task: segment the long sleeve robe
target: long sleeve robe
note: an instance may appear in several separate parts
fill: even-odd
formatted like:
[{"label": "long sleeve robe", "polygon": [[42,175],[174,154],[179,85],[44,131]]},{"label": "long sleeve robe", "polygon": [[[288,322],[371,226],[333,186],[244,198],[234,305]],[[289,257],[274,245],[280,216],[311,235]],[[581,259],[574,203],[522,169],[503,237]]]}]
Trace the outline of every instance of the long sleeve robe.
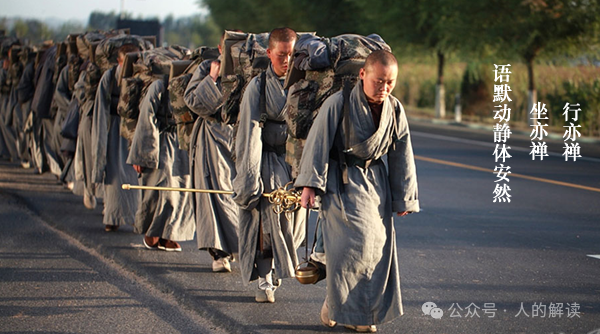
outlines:
[{"label": "long sleeve robe", "polygon": [[72,93],[68,85],[69,78],[68,65],[65,65],[61,71],[58,77],[53,97],[53,108],[57,109],[52,122],[52,127],[47,130],[52,132],[48,146],[54,154],[48,159],[51,172],[59,177],[62,181],[67,182],[73,181],[73,175],[69,158],[61,152],[61,148],[64,140],[61,134],[62,126],[66,117],[72,97]]},{"label": "long sleeve robe", "polygon": [[[178,138],[175,127],[165,131],[167,119],[172,119],[171,113],[165,110],[162,98],[166,93],[163,80],[155,80],[149,87],[140,105],[140,112],[127,162],[130,166],[124,167],[133,170],[133,164],[143,167],[141,179],[141,184],[145,186],[174,187],[190,188],[191,180],[189,172],[189,161],[187,152],[179,149]],[[134,232],[175,241],[183,241],[193,239],[195,228],[192,209],[191,196],[190,192],[142,190],[141,202],[136,213]]]},{"label": "long sleeve robe", "polygon": [[[195,122],[191,137],[190,156],[190,168],[194,189],[205,189],[232,190],[232,180],[235,175],[235,166],[232,160],[233,134],[233,126],[220,122],[213,117],[222,103],[222,96],[220,88],[209,75],[211,60],[207,60],[201,64],[193,75],[186,89],[184,96],[185,101],[190,110],[199,116]],[[195,212],[197,227],[197,241],[199,249],[217,249],[228,254],[238,253],[238,209],[231,195],[195,193]]]},{"label": "long sleeve robe", "polygon": [[25,67],[17,88],[17,95],[22,114],[21,116],[22,122],[19,127],[19,131],[22,135],[18,142],[19,152],[22,161],[32,161],[31,148],[33,144],[33,125],[31,121],[29,123],[26,121],[31,120],[31,104],[35,88],[34,80],[35,70],[33,62],[29,62]]},{"label": "long sleeve robe", "polygon": [[87,70],[83,69],[80,74],[79,79],[75,84],[73,94],[73,99],[77,99],[79,110],[79,123],[77,135],[77,140],[73,164],[73,168],[75,176],[75,180],[83,182],[83,188],[84,196],[93,197],[103,197],[103,185],[98,183],[93,182],[92,135],[93,111],[95,97],[95,93],[85,92],[85,78],[87,74]]},{"label": "long sleeve robe", "polygon": [[116,112],[116,104],[112,104],[117,96],[113,95],[116,78],[116,68],[112,68],[104,73],[99,83],[93,108],[91,148],[92,164],[92,183],[104,183],[104,213],[103,224],[108,225],[120,225],[125,224],[134,225],[136,212],[140,201],[140,190],[122,190],[122,184],[138,184],[136,171],[125,162],[129,153],[127,140],[120,135],[120,117]]},{"label": "long sleeve robe", "polygon": [[36,71],[36,87],[32,102],[32,109],[34,113],[36,125],[40,125],[35,129],[39,134],[39,143],[37,140],[35,150],[38,161],[36,165],[44,171],[47,166],[51,173],[57,176],[61,175],[63,166],[63,162],[54,146],[54,137],[60,135],[54,132],[54,120],[55,116],[52,112],[52,101],[55,90],[55,85],[53,80],[55,65],[56,45],[44,53],[43,60]]},{"label": "long sleeve robe", "polygon": [[285,155],[266,150],[266,146],[275,147],[286,144],[287,126],[284,121],[282,110],[286,100],[286,92],[283,88],[281,80],[275,74],[270,65],[266,74],[266,111],[268,120],[264,123],[264,128],[259,127],[261,112],[259,107],[261,75],[257,76],[249,82],[244,93],[240,107],[239,124],[235,145],[236,157],[236,176],[233,181],[234,200],[239,206],[239,247],[240,267],[244,284],[257,278],[257,272],[254,265],[259,237],[260,225],[262,225],[263,244],[264,248],[270,247],[273,253],[275,274],[278,278],[294,277],[294,270],[298,262],[296,251],[304,237],[305,209],[296,211],[288,222],[285,214],[276,214],[268,200],[261,195],[283,186],[292,180],[290,167],[285,161]]},{"label": "long sleeve robe", "polygon": [[[6,91],[5,93],[0,93],[0,156],[3,156],[7,158],[17,159],[18,155],[17,151],[15,134],[12,128],[12,118],[11,97],[13,90],[11,87],[10,91]],[[0,86],[8,88],[10,85],[8,82],[8,72],[4,69],[0,67]]]},{"label": "long sleeve robe", "polygon": [[[54,96],[54,102],[57,108],[57,112],[55,116],[53,129],[54,133],[53,147],[56,152],[61,152],[61,149],[64,138],[60,135],[63,124],[68,112],[69,107],[72,97],[72,93],[68,86],[69,76],[69,65],[66,65],[61,71],[57,81]],[[66,164],[66,157],[62,159]]]},{"label": "long sleeve robe", "polygon": [[[391,96],[384,102],[379,127],[375,125],[360,81],[350,93],[349,104],[350,130],[340,123],[344,105],[342,92],[338,92],[325,101],[309,133],[303,153],[300,173],[295,183],[296,187],[313,187],[321,197],[320,220],[322,228],[327,266],[327,293],[330,318],[342,324],[373,325],[389,321],[402,314],[400,282],[396,250],[396,240],[392,212],[419,211],[416,172],[408,125],[403,108],[398,100]],[[366,168],[350,165],[347,169],[348,183],[344,185],[336,153],[330,157],[332,146],[336,145],[336,131],[340,131],[337,143],[336,150],[352,148],[352,153],[359,159],[376,161]],[[346,131],[350,131],[350,143],[345,143]]]}]

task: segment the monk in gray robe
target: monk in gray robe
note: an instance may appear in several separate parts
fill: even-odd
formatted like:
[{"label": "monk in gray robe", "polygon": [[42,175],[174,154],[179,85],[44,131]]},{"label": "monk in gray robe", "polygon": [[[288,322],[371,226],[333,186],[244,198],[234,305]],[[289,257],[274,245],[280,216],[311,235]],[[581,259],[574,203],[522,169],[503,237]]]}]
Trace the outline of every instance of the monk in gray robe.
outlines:
[{"label": "monk in gray robe", "polygon": [[57,47],[53,46],[45,52],[40,63],[36,72],[36,84],[35,91],[32,102],[32,108],[34,115],[34,119],[36,126],[36,145],[34,149],[37,167],[39,172],[43,173],[47,170],[58,177],[62,174],[63,162],[55,148],[54,141],[54,137],[59,134],[54,133],[54,124],[55,114],[52,106],[52,102],[55,90],[55,84],[53,80],[56,62]]},{"label": "monk in gray robe", "polygon": [[[228,190],[232,189],[232,180],[235,175],[235,166],[232,160],[233,126],[219,121],[218,114],[222,103],[221,84],[219,73],[220,69],[220,61],[206,60],[198,66],[186,89],[184,97],[187,107],[199,116],[195,122],[191,137],[190,157],[193,186],[197,189],[207,189]],[[233,258],[233,254],[238,252],[238,208],[230,195],[196,193],[195,198],[195,208],[197,228],[197,240],[199,249],[207,249],[213,259],[212,268],[214,272],[231,272],[230,262]]]},{"label": "monk in gray robe", "polygon": [[[191,184],[188,153],[179,148],[177,129],[168,100],[168,95],[163,80],[155,80],[149,87],[140,105],[140,112],[132,143],[127,161],[141,176],[140,185],[147,186],[190,188]],[[177,241],[193,240],[195,228],[190,192],[142,190],[141,202],[136,214],[134,233],[145,234],[143,242],[147,249],[159,249],[167,251],[182,251]]]},{"label": "monk in gray robe", "polygon": [[138,208],[140,197],[140,190],[122,190],[122,184],[138,184],[136,172],[126,162],[129,153],[127,140],[120,135],[120,127],[121,119],[117,112],[117,106],[120,93],[116,82],[124,60],[126,53],[140,50],[132,44],[125,44],[119,50],[118,65],[107,71],[103,74],[98,87],[93,108],[92,139],[91,145],[92,153],[92,182],[104,184],[104,214],[103,223],[107,232],[116,231],[120,225],[126,224],[133,225],[135,221],[135,214]]},{"label": "monk in gray robe", "polygon": [[17,87],[17,95],[22,115],[19,117],[22,122],[18,124],[19,134],[18,144],[19,154],[21,158],[21,163],[22,167],[27,168],[31,167],[31,147],[33,139],[33,124],[31,116],[31,103],[35,89],[34,80],[35,70],[34,63],[29,51],[22,55],[22,59],[25,64],[24,70]]},{"label": "monk in gray robe", "polygon": [[99,68],[88,60],[84,64],[78,80],[74,86],[74,97],[77,101],[79,108],[79,124],[77,134],[77,140],[73,165],[73,169],[75,174],[75,180],[83,183],[83,203],[86,208],[92,210],[96,208],[97,202],[97,197],[102,197],[104,187],[102,184],[94,183],[92,150],[92,130],[94,105],[96,92],[101,78],[101,73]]},{"label": "monk in gray robe", "polygon": [[[233,181],[234,200],[239,206],[239,254],[242,279],[245,284],[258,278],[258,288],[254,296],[257,302],[275,302],[274,292],[281,278],[294,277],[294,270],[298,262],[296,251],[303,239],[304,233],[305,213],[303,209],[292,214],[288,217],[284,214],[276,214],[268,200],[262,194],[283,186],[291,181],[291,167],[285,162],[285,146],[287,135],[287,128],[282,111],[286,101],[287,92],[283,89],[283,83],[294,44],[297,39],[295,32],[288,28],[280,28],[271,31],[267,53],[271,62],[265,74],[258,75],[250,81],[244,93],[240,107],[239,124],[235,145],[236,157],[236,175]],[[261,111],[261,84],[264,79],[265,110]]]},{"label": "monk in gray robe", "polygon": [[300,173],[295,183],[296,187],[303,187],[302,204],[305,208],[314,205],[315,193],[321,196],[320,215],[327,267],[327,295],[321,312],[321,320],[325,326],[333,327],[338,321],[359,332],[376,332],[375,325],[390,321],[403,313],[401,304],[400,281],[396,250],[396,239],[393,221],[393,211],[400,216],[419,211],[416,172],[408,125],[403,107],[397,99],[390,95],[395,85],[398,68],[397,62],[393,55],[386,51],[375,51],[369,56],[360,72],[360,80],[353,89],[347,88],[347,99],[343,91],[336,93],[324,102],[310,130],[302,156]]},{"label": "monk in gray robe", "polygon": [[[61,150],[64,138],[61,134],[63,124],[68,113],[69,106],[71,102],[73,93],[69,87],[69,69],[70,65],[66,64],[61,71],[58,77],[54,94],[53,101],[56,108],[56,114],[54,119],[53,136],[52,146],[54,151],[57,152],[57,158],[62,159],[61,181],[66,182],[69,188],[73,190],[74,181],[72,176],[70,158]],[[70,177],[66,177],[67,174],[71,174]]]},{"label": "monk in gray robe", "polygon": [[18,159],[18,155],[16,143],[15,132],[12,126],[13,120],[13,115],[11,96],[14,92],[9,74],[10,64],[8,57],[2,61],[2,66],[0,69],[0,154],[3,158],[14,160]]}]

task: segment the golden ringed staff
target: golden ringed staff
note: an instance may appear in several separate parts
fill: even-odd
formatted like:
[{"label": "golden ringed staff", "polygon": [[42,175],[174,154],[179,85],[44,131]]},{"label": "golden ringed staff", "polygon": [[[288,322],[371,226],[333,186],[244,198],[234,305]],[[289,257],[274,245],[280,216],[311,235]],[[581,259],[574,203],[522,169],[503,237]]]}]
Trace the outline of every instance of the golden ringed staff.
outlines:
[{"label": "golden ringed staff", "polygon": [[[288,182],[285,186],[276,189],[269,193],[263,193],[262,196],[268,198],[270,203],[274,205],[273,210],[276,214],[284,213],[288,214],[300,209],[300,203],[301,191],[295,190],[292,186],[292,182]],[[143,186],[127,184],[123,184],[121,189],[128,190],[145,190],[168,191],[191,192],[195,193],[218,194],[231,195],[235,192],[226,190],[198,189],[189,188],[169,187]]]}]

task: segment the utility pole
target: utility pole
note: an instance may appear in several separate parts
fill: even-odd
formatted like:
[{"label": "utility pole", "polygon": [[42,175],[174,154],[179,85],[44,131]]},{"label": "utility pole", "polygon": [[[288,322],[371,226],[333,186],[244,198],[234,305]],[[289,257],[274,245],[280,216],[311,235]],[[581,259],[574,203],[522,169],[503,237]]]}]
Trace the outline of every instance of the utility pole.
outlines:
[{"label": "utility pole", "polygon": [[125,0],[121,0],[120,17],[120,19],[124,19],[125,17]]}]

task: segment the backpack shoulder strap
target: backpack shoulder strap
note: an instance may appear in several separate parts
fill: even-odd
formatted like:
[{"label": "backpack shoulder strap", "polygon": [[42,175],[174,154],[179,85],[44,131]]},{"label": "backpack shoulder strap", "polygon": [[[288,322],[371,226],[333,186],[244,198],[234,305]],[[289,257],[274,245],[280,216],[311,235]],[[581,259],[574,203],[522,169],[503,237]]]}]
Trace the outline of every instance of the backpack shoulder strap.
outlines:
[{"label": "backpack shoulder strap", "polygon": [[260,94],[259,101],[260,119],[259,123],[261,128],[263,128],[266,121],[267,121],[266,102],[266,71],[262,71],[260,75]]},{"label": "backpack shoulder strap", "polygon": [[[343,95],[343,106],[342,115],[339,120],[338,125],[335,136],[334,142],[335,144],[339,162],[343,184],[348,184],[349,182],[347,170],[347,164],[346,153],[352,151],[346,148],[350,140],[350,134],[349,99],[352,88],[351,84],[348,80],[344,80],[342,93]],[[345,145],[342,145],[341,140],[340,129],[342,125],[342,121],[345,128]]]},{"label": "backpack shoulder strap", "polygon": [[344,83],[343,90],[344,105],[343,103],[343,115],[342,117],[344,121],[345,135],[345,146],[344,153],[348,153],[353,150],[348,148],[350,141],[350,113],[349,108],[350,110],[349,101],[352,87],[349,81],[345,79]]}]

